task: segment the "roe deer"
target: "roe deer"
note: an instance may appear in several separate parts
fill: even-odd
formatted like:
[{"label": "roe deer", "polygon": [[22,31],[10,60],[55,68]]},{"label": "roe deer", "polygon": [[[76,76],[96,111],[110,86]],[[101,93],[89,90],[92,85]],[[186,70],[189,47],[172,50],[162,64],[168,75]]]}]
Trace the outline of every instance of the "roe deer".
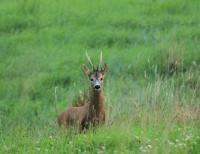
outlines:
[{"label": "roe deer", "polygon": [[108,67],[106,62],[100,70],[100,66],[102,61],[102,52],[100,55],[100,61],[96,69],[95,68],[88,55],[86,51],[86,55],[90,64],[92,67],[92,71],[90,71],[83,63],[82,69],[85,74],[88,78],[90,82],[90,92],[89,101],[83,105],[81,106],[76,107],[72,107],[68,109],[61,113],[58,117],[58,123],[60,128],[65,128],[74,127],[80,130],[82,130],[86,129],[90,126],[96,126],[105,122],[105,109],[104,100],[103,85],[103,81],[105,74],[108,70]]}]

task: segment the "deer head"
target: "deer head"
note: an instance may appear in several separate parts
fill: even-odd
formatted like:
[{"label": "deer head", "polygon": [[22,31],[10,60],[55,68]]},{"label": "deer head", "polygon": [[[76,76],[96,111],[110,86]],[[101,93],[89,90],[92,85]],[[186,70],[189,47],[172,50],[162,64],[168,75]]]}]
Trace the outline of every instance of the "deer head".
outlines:
[{"label": "deer head", "polygon": [[83,64],[82,68],[84,73],[87,75],[90,81],[91,85],[93,89],[93,90],[97,91],[101,90],[103,86],[103,82],[105,74],[108,70],[108,67],[106,63],[102,66],[102,69],[101,66],[100,67],[102,60],[102,53],[101,51],[100,58],[99,64],[98,64],[96,69],[87,53],[86,51],[86,55],[88,59],[90,66],[91,64],[92,69],[91,71]]}]

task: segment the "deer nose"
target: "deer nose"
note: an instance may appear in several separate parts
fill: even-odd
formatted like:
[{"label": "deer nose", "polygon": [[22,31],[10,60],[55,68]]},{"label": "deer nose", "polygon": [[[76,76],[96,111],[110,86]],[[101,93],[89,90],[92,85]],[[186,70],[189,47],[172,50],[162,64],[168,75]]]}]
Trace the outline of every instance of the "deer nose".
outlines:
[{"label": "deer nose", "polygon": [[99,90],[100,89],[100,85],[96,85],[95,84],[94,89]]}]

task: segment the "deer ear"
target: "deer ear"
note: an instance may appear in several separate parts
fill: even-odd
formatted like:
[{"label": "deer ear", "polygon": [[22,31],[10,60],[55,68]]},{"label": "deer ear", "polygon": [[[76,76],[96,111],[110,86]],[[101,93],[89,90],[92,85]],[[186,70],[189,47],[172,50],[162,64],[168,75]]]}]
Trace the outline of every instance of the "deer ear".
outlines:
[{"label": "deer ear", "polygon": [[90,75],[90,71],[83,63],[82,68],[83,72],[88,76]]},{"label": "deer ear", "polygon": [[101,72],[102,71],[104,73],[106,73],[108,71],[108,67],[106,63],[102,66]]}]

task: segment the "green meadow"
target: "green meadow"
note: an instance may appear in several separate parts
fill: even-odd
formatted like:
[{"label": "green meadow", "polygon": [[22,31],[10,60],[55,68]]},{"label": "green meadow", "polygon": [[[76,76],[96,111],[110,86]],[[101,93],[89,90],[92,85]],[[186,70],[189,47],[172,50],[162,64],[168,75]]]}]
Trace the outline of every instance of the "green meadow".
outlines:
[{"label": "green meadow", "polygon": [[[200,0],[194,0],[103,0],[99,1],[87,0],[18,0],[12,1],[0,0],[0,153],[18,153],[22,154],[33,153],[90,153],[127,154],[131,153],[170,154],[174,153],[181,154],[189,153],[195,154],[200,152]],[[109,69],[104,81],[104,89],[106,109],[106,124],[97,128],[91,128],[86,132],[77,134],[72,130],[61,131],[58,126],[57,119],[59,113],[72,106],[79,95],[89,92],[89,82],[81,68],[83,64],[89,65],[86,55],[86,50],[90,56],[94,64],[98,65],[100,52],[103,52],[103,63],[107,63]]]}]

